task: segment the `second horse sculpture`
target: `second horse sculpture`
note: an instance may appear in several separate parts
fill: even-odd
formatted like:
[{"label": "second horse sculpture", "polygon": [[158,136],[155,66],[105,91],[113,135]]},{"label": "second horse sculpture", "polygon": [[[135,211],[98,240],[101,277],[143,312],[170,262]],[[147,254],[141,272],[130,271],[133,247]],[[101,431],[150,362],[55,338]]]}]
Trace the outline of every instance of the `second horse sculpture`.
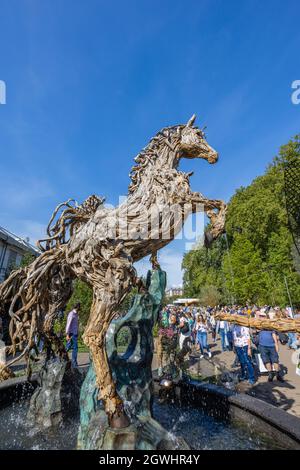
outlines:
[{"label": "second horse sculpture", "polygon": [[[116,208],[107,208],[99,197],[91,196],[81,205],[73,204],[70,200],[58,207],[51,218],[48,228],[48,237],[38,244],[43,252],[29,267],[15,272],[0,287],[0,301],[10,305],[9,310],[11,318],[10,333],[12,340],[11,352],[21,349],[25,355],[32,347],[36,333],[41,336],[63,354],[63,348],[53,333],[53,323],[56,311],[64,306],[71,294],[72,280],[77,277],[89,284],[93,290],[93,301],[89,319],[83,338],[91,353],[101,400],[104,404],[109,423],[112,428],[123,427],[130,422],[122,400],[117,391],[108,362],[105,346],[105,339],[110,323],[118,313],[118,308],[127,293],[138,281],[133,263],[150,254],[155,265],[155,253],[168,244],[180,231],[186,218],[194,212],[204,209],[211,221],[210,240],[215,238],[224,231],[226,204],[219,200],[209,200],[200,193],[191,191],[189,180],[190,175],[177,170],[181,158],[202,159],[214,164],[218,158],[217,152],[209,146],[202,131],[194,125],[195,115],[185,124],[165,128],[158,132],[135,159],[136,165],[131,169],[131,182],[126,200]],[[59,209],[63,210],[57,219]]]}]

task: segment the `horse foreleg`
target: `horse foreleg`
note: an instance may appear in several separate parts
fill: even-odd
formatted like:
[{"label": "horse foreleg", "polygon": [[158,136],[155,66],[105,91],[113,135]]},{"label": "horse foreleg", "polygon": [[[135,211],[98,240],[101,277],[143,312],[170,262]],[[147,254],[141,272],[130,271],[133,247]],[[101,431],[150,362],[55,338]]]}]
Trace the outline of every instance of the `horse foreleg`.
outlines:
[{"label": "horse foreleg", "polygon": [[[193,214],[194,213],[199,211],[203,208],[210,220],[211,226],[210,233],[212,240],[216,239],[217,237],[225,231],[225,221],[227,206],[225,202],[221,200],[211,200],[206,198],[200,193],[193,192],[191,198]],[[216,209],[219,212],[215,212]]]}]

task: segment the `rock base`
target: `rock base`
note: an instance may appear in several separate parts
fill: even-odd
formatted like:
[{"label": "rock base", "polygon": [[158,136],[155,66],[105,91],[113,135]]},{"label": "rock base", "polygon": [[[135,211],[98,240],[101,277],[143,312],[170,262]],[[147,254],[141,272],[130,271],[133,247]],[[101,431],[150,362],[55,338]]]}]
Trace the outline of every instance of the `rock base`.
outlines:
[{"label": "rock base", "polygon": [[46,363],[40,371],[38,379],[39,385],[31,398],[29,410],[27,416],[29,426],[35,427],[38,429],[47,429],[58,426],[66,419],[71,416],[78,415],[79,411],[79,402],[80,390],[83,380],[81,373],[76,369],[72,369],[67,361],[55,359]]},{"label": "rock base", "polygon": [[104,411],[98,412],[95,415],[93,420],[89,423],[89,427],[85,431],[85,436],[79,433],[77,449],[94,450],[185,450],[190,450],[187,444],[182,438],[178,438],[172,435],[162,427],[159,423],[149,416],[141,417],[137,418],[136,422],[125,428],[121,429],[113,429],[108,426],[106,415]]}]

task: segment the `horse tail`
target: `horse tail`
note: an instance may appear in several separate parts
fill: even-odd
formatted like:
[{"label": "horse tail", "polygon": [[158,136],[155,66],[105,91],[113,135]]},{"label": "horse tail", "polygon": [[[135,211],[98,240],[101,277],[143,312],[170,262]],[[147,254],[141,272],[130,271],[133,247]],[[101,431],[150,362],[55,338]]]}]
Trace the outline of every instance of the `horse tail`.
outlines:
[{"label": "horse tail", "polygon": [[8,367],[25,355],[35,346],[35,339],[36,335],[41,336],[45,335],[49,337],[52,329],[57,311],[64,307],[72,293],[72,283],[74,276],[65,259],[65,247],[63,246],[58,248],[54,248],[44,252],[28,266],[12,273],[8,279],[0,287],[0,304],[9,304],[9,313],[10,317],[9,330],[11,345],[7,347],[8,354],[16,355],[17,350],[21,352],[21,356],[16,357],[7,363]]}]

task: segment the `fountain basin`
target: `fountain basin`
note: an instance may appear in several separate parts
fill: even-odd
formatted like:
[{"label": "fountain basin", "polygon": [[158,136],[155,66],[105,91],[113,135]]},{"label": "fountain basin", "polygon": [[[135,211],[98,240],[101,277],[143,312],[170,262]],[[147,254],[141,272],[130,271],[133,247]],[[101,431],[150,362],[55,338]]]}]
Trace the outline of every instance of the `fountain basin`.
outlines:
[{"label": "fountain basin", "polygon": [[[185,439],[191,448],[196,450],[211,449],[300,449],[300,419],[255,398],[241,394],[237,394],[216,385],[194,381],[185,382],[176,383],[176,391],[173,402],[160,403],[158,399],[154,398],[153,411],[154,418],[166,429],[174,435]],[[79,422],[78,416],[69,418],[66,422],[55,430],[37,434],[26,425],[26,416],[29,404],[29,398],[36,385],[35,381],[30,383],[19,379],[12,379],[0,385],[0,449],[75,449]],[[156,388],[160,385],[156,382]]]},{"label": "fountain basin", "polygon": [[271,442],[272,448],[279,449],[296,449],[300,450],[300,418],[250,395],[235,392],[214,384],[192,380],[184,380],[177,385],[179,394],[182,400],[186,401],[193,406],[204,410],[209,416],[229,422],[234,426],[247,431]]},{"label": "fountain basin", "polygon": [[[174,436],[184,438],[191,449],[264,449],[273,448],[269,442],[238,428],[209,416],[202,410],[189,406],[182,407],[175,403],[167,403],[161,404],[154,400],[153,411],[154,418],[167,430]],[[23,401],[4,408],[0,411],[0,450],[9,449],[21,450],[25,449],[38,450],[76,449],[77,436],[79,421],[78,417],[70,419],[54,431],[50,430],[36,433],[26,425],[26,417],[29,405],[29,401]]]}]

